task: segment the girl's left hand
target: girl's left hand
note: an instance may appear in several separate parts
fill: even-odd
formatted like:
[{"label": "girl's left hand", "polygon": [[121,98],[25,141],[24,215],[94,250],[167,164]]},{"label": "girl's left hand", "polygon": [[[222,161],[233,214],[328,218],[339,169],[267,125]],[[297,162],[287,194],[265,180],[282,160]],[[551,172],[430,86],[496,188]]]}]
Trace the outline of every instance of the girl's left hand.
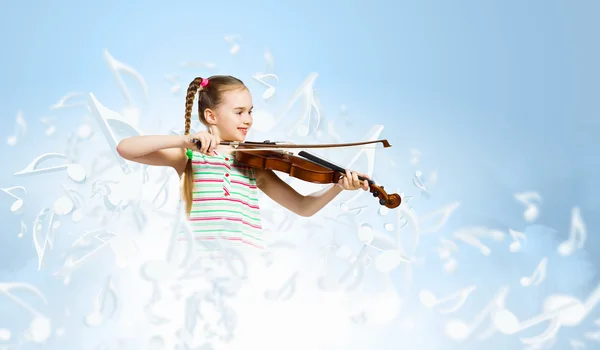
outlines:
[{"label": "girl's left hand", "polygon": [[362,183],[358,178],[358,176],[368,179],[370,179],[369,176],[355,172],[351,172],[346,168],[346,175],[341,177],[338,182],[337,185],[341,187],[342,189],[347,190],[357,190],[361,188],[366,191],[369,190],[369,185],[367,180],[363,180]]}]

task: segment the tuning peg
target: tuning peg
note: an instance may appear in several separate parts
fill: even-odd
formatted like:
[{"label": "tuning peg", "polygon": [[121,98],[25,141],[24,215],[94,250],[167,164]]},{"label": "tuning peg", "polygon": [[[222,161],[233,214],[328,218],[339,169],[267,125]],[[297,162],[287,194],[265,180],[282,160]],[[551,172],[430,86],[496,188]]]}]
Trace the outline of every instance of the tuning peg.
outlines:
[{"label": "tuning peg", "polygon": [[386,204],[386,200],[384,199],[380,199],[379,201],[380,205],[385,205]]},{"label": "tuning peg", "polygon": [[373,197],[378,197],[379,196],[379,192],[376,190],[374,191],[373,192]]}]

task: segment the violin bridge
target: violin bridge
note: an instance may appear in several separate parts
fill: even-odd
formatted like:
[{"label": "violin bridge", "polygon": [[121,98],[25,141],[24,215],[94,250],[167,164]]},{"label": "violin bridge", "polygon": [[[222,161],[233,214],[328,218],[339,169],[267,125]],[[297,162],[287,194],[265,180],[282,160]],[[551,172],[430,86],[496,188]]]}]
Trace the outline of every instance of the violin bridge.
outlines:
[{"label": "violin bridge", "polygon": [[237,149],[239,146],[239,141],[233,141],[228,144],[233,147],[235,149]]}]

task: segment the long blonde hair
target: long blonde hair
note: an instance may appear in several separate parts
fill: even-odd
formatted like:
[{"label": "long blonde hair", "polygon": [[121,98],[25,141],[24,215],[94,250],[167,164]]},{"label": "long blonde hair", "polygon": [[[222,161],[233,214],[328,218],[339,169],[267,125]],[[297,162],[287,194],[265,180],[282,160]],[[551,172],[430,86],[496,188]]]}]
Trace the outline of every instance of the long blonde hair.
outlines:
[{"label": "long blonde hair", "polygon": [[[202,77],[196,77],[189,85],[186,96],[185,109],[185,135],[189,135],[191,126],[191,117],[194,99],[198,92],[198,114],[200,122],[208,127],[204,114],[206,109],[215,110],[222,102],[223,92],[242,88],[247,89],[241,80],[231,76],[219,75],[208,77],[208,85],[201,87]],[[182,197],[186,203],[186,212],[188,218],[192,207],[194,183],[192,165],[192,161],[188,159],[186,165],[185,171],[182,175]]]}]

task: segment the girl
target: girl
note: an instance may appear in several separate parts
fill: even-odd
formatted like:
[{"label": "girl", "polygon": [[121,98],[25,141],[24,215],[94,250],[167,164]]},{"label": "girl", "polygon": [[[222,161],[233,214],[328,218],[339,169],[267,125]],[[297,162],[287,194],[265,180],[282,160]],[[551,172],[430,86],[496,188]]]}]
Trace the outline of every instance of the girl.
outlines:
[{"label": "girl", "polygon": [[[234,77],[217,75],[209,78],[195,78],[188,86],[185,109],[185,135],[165,135],[139,136],[123,139],[116,148],[123,158],[143,164],[172,167],[183,181],[182,195],[186,205],[186,211],[195,239],[222,239],[241,242],[260,248],[264,247],[258,198],[258,189],[280,205],[300,216],[310,217],[319,211],[344,190],[368,189],[368,181],[361,183],[356,172],[348,172],[335,184],[323,190],[307,195],[300,194],[270,170],[255,169],[234,162],[233,147],[218,145],[222,141],[244,141],[253,121],[252,112],[253,106],[251,94],[242,81]],[[198,92],[198,113],[200,121],[208,130],[189,135],[193,102]],[[200,140],[201,146],[199,150],[192,139]]]}]

